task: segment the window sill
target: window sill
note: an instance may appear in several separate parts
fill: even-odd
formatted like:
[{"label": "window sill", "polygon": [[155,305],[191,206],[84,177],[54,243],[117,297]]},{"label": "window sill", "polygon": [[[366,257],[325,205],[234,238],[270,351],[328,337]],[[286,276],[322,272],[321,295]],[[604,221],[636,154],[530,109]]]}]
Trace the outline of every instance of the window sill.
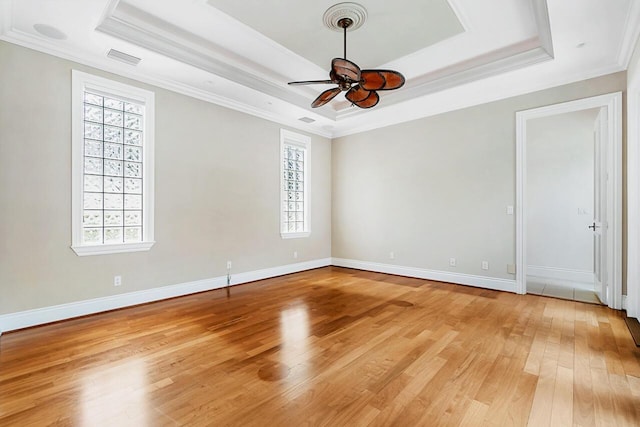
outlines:
[{"label": "window sill", "polygon": [[71,246],[71,249],[79,256],[103,255],[121,253],[147,251],[155,244],[155,241],[151,241],[147,242],[115,244],[110,244],[87,246]]},{"label": "window sill", "polygon": [[293,232],[291,233],[281,233],[281,238],[283,239],[287,239],[302,238],[310,236],[310,232]]}]

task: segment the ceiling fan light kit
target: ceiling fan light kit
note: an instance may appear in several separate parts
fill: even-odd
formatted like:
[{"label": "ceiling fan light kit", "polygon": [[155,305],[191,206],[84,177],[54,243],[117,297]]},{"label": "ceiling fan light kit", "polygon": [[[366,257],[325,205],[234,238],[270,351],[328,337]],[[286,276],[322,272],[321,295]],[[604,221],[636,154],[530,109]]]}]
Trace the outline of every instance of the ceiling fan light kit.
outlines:
[{"label": "ceiling fan light kit", "polygon": [[342,91],[346,92],[345,98],[357,107],[365,109],[373,107],[378,104],[380,98],[376,91],[397,89],[403,86],[405,82],[404,76],[399,72],[392,70],[375,69],[361,70],[358,65],[347,59],[346,39],[347,31],[352,31],[363,25],[367,17],[366,8],[356,3],[347,2],[334,5],[325,12],[323,20],[327,27],[334,30],[343,32],[344,48],[343,58],[333,58],[328,80],[321,80],[289,82],[289,85],[335,84],[339,87],[326,90],[319,95],[310,105],[314,108],[323,106],[334,98]]}]

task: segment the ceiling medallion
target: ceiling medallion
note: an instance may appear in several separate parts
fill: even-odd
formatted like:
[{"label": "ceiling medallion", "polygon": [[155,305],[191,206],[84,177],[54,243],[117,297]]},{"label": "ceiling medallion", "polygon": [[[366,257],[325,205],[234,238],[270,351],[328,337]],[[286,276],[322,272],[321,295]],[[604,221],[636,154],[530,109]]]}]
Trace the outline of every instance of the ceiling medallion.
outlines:
[{"label": "ceiling medallion", "polygon": [[365,22],[367,18],[367,12],[364,6],[353,2],[343,2],[332,6],[328,9],[326,11],[323,16],[323,21],[325,26],[332,30],[342,32],[344,28],[340,23],[342,19],[346,18],[350,19],[352,23],[349,27],[349,31],[355,30],[361,27]]}]

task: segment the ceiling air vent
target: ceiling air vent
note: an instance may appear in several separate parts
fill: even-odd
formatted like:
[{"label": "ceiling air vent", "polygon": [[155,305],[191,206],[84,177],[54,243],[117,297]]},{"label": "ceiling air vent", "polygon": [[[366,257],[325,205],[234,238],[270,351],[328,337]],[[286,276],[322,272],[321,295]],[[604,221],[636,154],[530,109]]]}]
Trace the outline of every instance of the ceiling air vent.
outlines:
[{"label": "ceiling air vent", "polygon": [[108,53],[107,52],[107,57],[116,60],[135,66],[141,61],[141,58],[136,57],[114,49],[110,49]]},{"label": "ceiling air vent", "polygon": [[315,119],[314,119],[307,117],[303,117],[298,119],[299,120],[306,123],[311,123],[315,122]]}]

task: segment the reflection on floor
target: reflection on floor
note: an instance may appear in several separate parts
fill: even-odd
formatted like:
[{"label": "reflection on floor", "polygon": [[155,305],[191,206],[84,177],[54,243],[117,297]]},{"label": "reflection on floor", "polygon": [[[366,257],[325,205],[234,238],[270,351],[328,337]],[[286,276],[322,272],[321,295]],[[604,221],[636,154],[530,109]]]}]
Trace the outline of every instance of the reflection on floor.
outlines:
[{"label": "reflection on floor", "polygon": [[566,281],[566,282],[538,277],[532,276],[527,276],[526,286],[527,288],[527,293],[537,295],[547,296],[556,298],[596,304],[601,304],[595,292],[583,284]]}]

